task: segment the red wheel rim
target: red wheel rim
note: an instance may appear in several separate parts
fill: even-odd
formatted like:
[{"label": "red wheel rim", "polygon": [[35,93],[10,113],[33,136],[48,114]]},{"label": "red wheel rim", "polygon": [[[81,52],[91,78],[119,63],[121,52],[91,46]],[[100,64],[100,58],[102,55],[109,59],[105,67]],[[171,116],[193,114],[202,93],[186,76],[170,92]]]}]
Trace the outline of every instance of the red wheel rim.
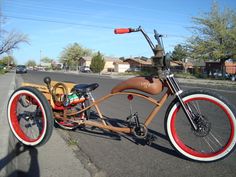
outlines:
[{"label": "red wheel rim", "polygon": [[[35,96],[28,93],[21,93],[17,95],[16,95],[12,101],[11,103],[10,110],[10,119],[12,127],[17,135],[21,139],[24,141],[31,143],[36,142],[40,139],[45,131],[45,112],[43,110],[41,105],[38,101]],[[21,96],[22,96],[24,95],[32,99],[34,104],[36,104],[40,109],[42,113],[42,130],[40,130],[39,135],[37,138],[32,138],[27,136],[21,128],[20,124],[18,120],[17,111],[17,105],[19,100]]]},{"label": "red wheel rim", "polygon": [[187,103],[191,101],[198,100],[205,100],[210,102],[213,103],[219,107],[224,111],[228,118],[230,123],[231,132],[227,143],[226,144],[223,148],[216,152],[210,153],[201,153],[185,145],[179,137],[176,131],[175,127],[176,119],[176,115],[179,110],[180,110],[180,106],[178,106],[175,110],[173,114],[173,118],[172,118],[170,123],[171,127],[171,133],[175,141],[180,148],[184,151],[193,156],[205,158],[208,158],[216,156],[223,153],[225,151],[226,151],[231,144],[233,140],[235,130],[234,129],[233,123],[233,119],[227,109],[221,104],[209,98],[203,97],[198,97],[196,98],[189,99],[183,102],[186,103]]}]

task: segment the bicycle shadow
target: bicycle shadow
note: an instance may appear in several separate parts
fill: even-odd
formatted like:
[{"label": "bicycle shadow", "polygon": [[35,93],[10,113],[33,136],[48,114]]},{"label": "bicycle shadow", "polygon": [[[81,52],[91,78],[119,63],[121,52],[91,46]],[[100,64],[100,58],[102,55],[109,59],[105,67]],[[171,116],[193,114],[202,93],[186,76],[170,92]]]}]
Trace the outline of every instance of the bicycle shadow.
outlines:
[{"label": "bicycle shadow", "polygon": [[[144,139],[139,139],[134,136],[135,135],[130,134],[126,134],[113,132],[108,130],[101,129],[96,127],[79,127],[78,129],[79,133],[81,133],[92,136],[95,136],[99,138],[108,139],[119,141],[121,141],[123,137],[124,138],[129,141],[133,143],[138,145],[149,146],[164,153],[186,160],[187,159],[173,149],[166,146],[160,145],[159,141],[157,140],[163,139],[166,144],[170,144],[169,141],[168,137],[164,134],[163,134],[151,129],[148,129],[148,130],[149,135],[154,136],[154,138],[153,142],[149,145],[148,145],[146,140]],[[128,126],[128,125],[127,121],[115,118],[110,118],[106,116],[103,116],[105,117],[108,124],[117,127],[123,127]],[[92,121],[93,119],[97,119],[97,115],[93,113],[93,116],[91,116]]]},{"label": "bicycle shadow", "polygon": [[[32,177],[32,176],[36,177],[40,177],[40,173],[38,161],[38,151],[36,148],[32,147],[28,147],[23,145],[22,143],[18,142],[12,150],[6,156],[1,159],[0,160],[0,171],[4,168],[9,169],[11,170],[10,174],[6,174],[7,176],[5,177],[16,177],[14,176],[21,177]],[[13,165],[11,164],[13,160],[22,154],[27,152],[28,150],[30,157],[29,167],[28,171],[24,171],[16,169],[17,170],[12,169],[9,166]]]},{"label": "bicycle shadow", "polygon": [[148,145],[148,141],[145,139],[140,139],[134,136],[135,135],[130,135],[122,134],[122,137],[138,145],[147,146],[151,147],[152,148],[162,152],[176,157],[181,159],[188,160],[176,151],[173,149],[166,146],[160,145],[159,140],[161,139],[165,141],[166,143],[164,144],[169,144],[169,141],[167,136],[161,133],[155,131],[151,129],[148,129],[148,136],[153,136],[154,139],[153,140],[150,145],[149,143]]}]

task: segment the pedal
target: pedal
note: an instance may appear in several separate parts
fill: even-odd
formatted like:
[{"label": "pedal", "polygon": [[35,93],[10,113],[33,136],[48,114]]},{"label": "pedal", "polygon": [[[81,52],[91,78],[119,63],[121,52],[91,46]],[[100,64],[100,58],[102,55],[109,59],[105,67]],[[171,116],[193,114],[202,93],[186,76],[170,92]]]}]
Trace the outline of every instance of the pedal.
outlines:
[{"label": "pedal", "polygon": [[131,121],[132,119],[136,119],[138,113],[136,111],[136,113],[129,115],[126,119],[127,121]]},{"label": "pedal", "polygon": [[148,133],[145,139],[147,145],[151,146],[152,144],[157,138],[156,136],[150,133]]},{"label": "pedal", "polygon": [[93,126],[91,128],[92,131],[97,129],[97,127]]},{"label": "pedal", "polygon": [[[136,122],[137,112],[135,113],[130,115],[126,118],[127,124],[128,122],[128,127],[130,127],[130,128],[135,126],[137,123]],[[131,121],[134,120],[134,122]]]}]

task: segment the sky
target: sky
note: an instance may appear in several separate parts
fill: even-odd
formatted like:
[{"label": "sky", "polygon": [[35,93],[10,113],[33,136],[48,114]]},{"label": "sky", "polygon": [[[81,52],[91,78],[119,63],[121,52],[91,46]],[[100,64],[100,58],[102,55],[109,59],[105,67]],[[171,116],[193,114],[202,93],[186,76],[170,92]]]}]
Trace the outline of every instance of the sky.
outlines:
[{"label": "sky", "polygon": [[[120,35],[115,35],[113,31],[116,28],[127,27],[136,28],[141,25],[148,34],[153,40],[153,29],[156,29],[159,33],[164,35],[163,39],[166,51],[172,51],[175,45],[185,42],[187,38],[192,35],[191,27],[193,26],[192,17],[197,17],[210,11],[213,1],[211,0],[124,0],[39,0],[0,0],[0,10],[5,19],[3,24],[1,24],[1,28],[9,32],[14,31],[26,34],[29,39],[29,44],[21,44],[19,49],[13,51],[11,55],[14,57],[18,64],[24,64],[29,60],[34,60],[39,64],[40,58],[47,57],[51,58],[55,60],[59,60],[63,50],[71,44],[76,42],[86,48],[92,49],[95,52],[99,51],[105,55],[113,57],[130,57],[141,56],[152,57],[152,52],[141,34],[142,33],[132,33]],[[218,0],[217,2],[222,9],[227,8],[236,9],[236,0]]]}]

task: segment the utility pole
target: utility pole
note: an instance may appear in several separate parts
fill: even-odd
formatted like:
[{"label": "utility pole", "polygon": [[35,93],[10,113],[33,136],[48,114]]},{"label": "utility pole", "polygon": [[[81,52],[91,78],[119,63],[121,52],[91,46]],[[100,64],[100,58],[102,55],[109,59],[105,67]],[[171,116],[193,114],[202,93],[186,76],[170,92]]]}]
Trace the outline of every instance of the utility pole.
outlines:
[{"label": "utility pole", "polygon": [[40,50],[40,59],[39,63],[40,61],[40,67],[41,65],[42,54],[42,50]]},{"label": "utility pole", "polygon": [[3,24],[2,15],[2,5],[3,1],[2,3],[3,0],[0,0],[0,41],[2,37],[2,22]]}]

